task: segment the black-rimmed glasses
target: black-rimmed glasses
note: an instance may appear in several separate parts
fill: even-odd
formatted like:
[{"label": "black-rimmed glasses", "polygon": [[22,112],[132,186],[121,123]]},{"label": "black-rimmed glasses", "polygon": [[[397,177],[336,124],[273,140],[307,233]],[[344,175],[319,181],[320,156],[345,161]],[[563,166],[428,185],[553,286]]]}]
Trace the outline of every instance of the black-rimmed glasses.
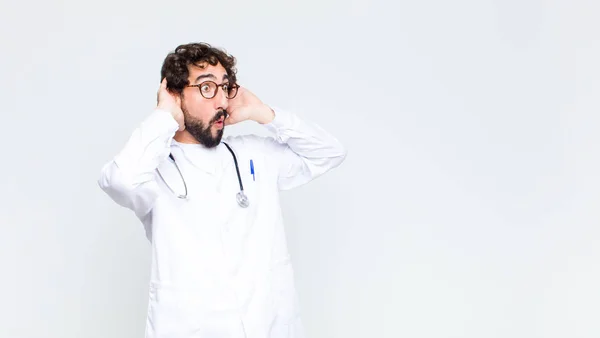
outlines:
[{"label": "black-rimmed glasses", "polygon": [[212,81],[205,81],[201,83],[194,85],[189,85],[186,87],[198,87],[201,94],[204,98],[209,99],[213,98],[216,94],[219,87],[225,92],[227,99],[233,99],[237,95],[238,89],[240,86],[236,84],[231,85],[227,83],[218,84]]}]

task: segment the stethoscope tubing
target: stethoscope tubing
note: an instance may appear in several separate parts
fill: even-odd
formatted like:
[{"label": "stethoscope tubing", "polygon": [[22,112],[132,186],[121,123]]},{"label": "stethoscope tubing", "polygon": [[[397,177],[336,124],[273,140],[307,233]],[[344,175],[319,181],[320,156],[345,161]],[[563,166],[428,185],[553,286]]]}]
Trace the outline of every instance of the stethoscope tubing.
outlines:
[{"label": "stethoscope tubing", "polygon": [[[247,196],[245,195],[242,181],[236,156],[232,148],[225,142],[223,142],[231,154],[234,160],[236,171],[237,176],[240,190],[236,196],[236,200],[240,206],[245,208],[249,205]],[[174,195],[181,199],[188,199],[188,191],[186,182],[181,171],[171,152],[168,156],[175,166],[184,185],[185,193],[184,195],[179,194],[174,191],[166,181],[157,168],[157,172],[165,184]]]}]

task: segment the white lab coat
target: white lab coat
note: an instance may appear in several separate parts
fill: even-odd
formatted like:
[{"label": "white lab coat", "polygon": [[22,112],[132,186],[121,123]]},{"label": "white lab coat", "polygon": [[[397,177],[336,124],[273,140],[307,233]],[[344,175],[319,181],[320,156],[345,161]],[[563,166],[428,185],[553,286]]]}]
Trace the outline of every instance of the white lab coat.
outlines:
[{"label": "white lab coat", "polygon": [[[293,270],[286,244],[278,191],[296,187],[308,182],[340,164],[346,156],[346,150],[335,138],[316,125],[307,123],[292,113],[277,109],[275,119],[264,127],[273,132],[273,137],[238,136],[225,139],[236,154],[243,185],[250,204],[248,208],[240,208],[235,199],[239,186],[233,158],[223,143],[211,150],[198,145],[177,143],[173,137],[179,126],[169,113],[157,109],[135,130],[122,150],[102,168],[98,184],[119,205],[133,210],[144,226],[151,245],[152,259],[145,338],[304,338],[295,289]],[[189,199],[178,199],[169,189],[165,182],[177,193],[183,194],[185,190],[177,169],[167,156],[173,154],[187,185]],[[254,177],[250,170],[250,159],[254,165]]]}]

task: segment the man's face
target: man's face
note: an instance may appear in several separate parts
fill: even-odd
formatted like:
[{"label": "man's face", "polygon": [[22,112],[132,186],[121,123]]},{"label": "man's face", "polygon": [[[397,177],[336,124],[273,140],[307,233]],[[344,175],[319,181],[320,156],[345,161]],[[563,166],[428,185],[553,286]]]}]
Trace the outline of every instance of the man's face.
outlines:
[{"label": "man's face", "polygon": [[[184,115],[185,129],[188,132],[199,142],[208,148],[217,146],[220,142],[223,135],[224,125],[223,121],[225,116],[228,105],[228,100],[222,87],[218,87],[215,95],[211,98],[205,98],[212,96],[213,92],[214,84],[205,81],[212,81],[218,85],[229,82],[226,70],[220,63],[214,66],[204,62],[204,68],[192,65],[188,66],[189,72],[189,76],[188,80],[190,85],[201,85],[198,87],[185,87],[182,95],[182,110]],[[204,93],[203,97],[200,91]]]}]

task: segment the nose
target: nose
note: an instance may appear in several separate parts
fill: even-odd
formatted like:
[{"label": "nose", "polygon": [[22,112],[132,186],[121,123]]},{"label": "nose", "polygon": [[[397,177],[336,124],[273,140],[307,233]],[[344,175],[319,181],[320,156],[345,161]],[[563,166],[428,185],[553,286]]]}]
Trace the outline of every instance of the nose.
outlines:
[{"label": "nose", "polygon": [[215,103],[219,106],[218,107],[223,109],[227,109],[228,105],[228,100],[225,92],[222,87],[218,87],[217,92],[214,99],[215,99]]}]

